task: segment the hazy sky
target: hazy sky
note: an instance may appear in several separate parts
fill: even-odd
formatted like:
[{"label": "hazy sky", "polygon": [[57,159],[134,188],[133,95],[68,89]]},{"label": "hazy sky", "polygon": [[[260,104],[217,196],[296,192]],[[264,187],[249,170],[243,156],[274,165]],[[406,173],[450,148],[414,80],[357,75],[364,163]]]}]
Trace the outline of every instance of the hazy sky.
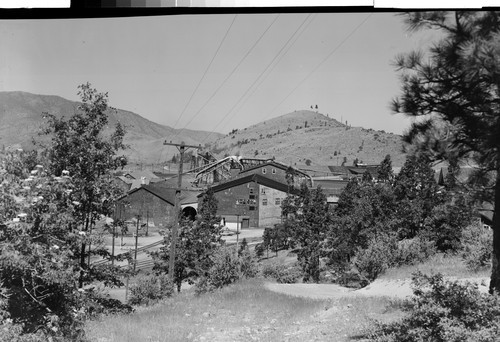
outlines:
[{"label": "hazy sky", "polygon": [[173,127],[210,130],[226,133],[234,128],[243,128],[276,116],[317,105],[320,112],[353,125],[399,133],[409,126],[409,119],[389,113],[390,99],[399,94],[398,74],[390,63],[397,54],[425,47],[433,37],[431,33],[407,33],[400,18],[393,13],[310,13],[282,14],[261,14],[182,15],[123,18],[36,20],[0,20],[0,91],[25,91],[38,94],[58,95],[71,100],[78,100],[77,85],[88,81],[100,91],[109,93],[110,105],[135,112],[150,120]]}]

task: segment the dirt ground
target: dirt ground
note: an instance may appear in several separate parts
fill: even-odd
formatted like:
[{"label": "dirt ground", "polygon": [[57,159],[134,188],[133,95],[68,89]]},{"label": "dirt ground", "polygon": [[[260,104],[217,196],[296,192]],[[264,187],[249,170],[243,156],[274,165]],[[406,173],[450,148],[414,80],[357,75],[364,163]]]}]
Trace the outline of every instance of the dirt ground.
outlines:
[{"label": "dirt ground", "polygon": [[[404,299],[412,295],[411,280],[407,279],[401,280],[392,280],[378,279],[362,289],[354,290],[333,284],[288,284],[266,283],[266,288],[272,291],[295,296],[299,296],[317,299],[330,299],[345,297],[368,296],[374,297],[375,296],[388,297],[398,299]],[[473,278],[460,279],[461,282],[467,282],[475,283],[480,291],[487,293],[489,286],[489,278],[483,277]],[[457,278],[445,277],[449,280],[457,280]]]}]

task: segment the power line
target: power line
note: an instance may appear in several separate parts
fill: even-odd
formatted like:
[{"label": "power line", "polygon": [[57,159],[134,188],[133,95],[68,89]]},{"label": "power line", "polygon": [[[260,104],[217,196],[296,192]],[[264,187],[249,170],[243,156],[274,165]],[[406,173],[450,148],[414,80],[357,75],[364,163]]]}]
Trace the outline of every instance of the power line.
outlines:
[{"label": "power line", "polygon": [[239,62],[232,70],[229,74],[214,92],[198,111],[195,114],[185,126],[185,127],[180,130],[174,137],[174,138],[178,136],[199,114],[206,106],[216,95],[222,87],[227,81],[234,73],[262,39],[269,30],[280,16],[281,15],[277,15],[260,36]]},{"label": "power line", "polygon": [[366,18],[353,29],[335,48],[316,66],[306,77],[302,79],[292,91],[276,106],[269,112],[269,114],[273,113],[284,101],[288,99],[288,97],[298,89],[305,81],[325,63],[347,40],[372,16],[372,14],[369,14]]},{"label": "power line", "polygon": [[[280,50],[252,84],[245,92],[231,109],[228,113],[232,111],[249,91],[253,87],[253,91],[243,102],[241,106],[249,100],[253,95],[262,83],[264,82],[281,60],[295,43],[301,35],[312,22],[315,16],[304,26],[305,22],[311,17],[310,13],[302,22],[286,42]],[[211,135],[224,120],[228,116],[226,115],[216,126],[212,131]],[[262,75],[269,69],[266,76],[261,79]],[[295,38],[293,42],[288,45],[288,43],[294,38]],[[235,113],[231,116],[231,119],[237,114]],[[257,81],[259,81],[258,85],[254,87]],[[301,28],[303,28],[301,32],[297,34]],[[272,65],[275,60],[278,61]],[[226,125],[230,121],[226,121]],[[281,54],[282,50],[284,52]]]},{"label": "power line", "polygon": [[186,110],[202,82],[207,74],[207,73],[214,61],[220,50],[230,31],[238,15],[236,14],[233,18],[233,19],[226,31],[224,36],[219,44],[218,48],[217,49],[210,62],[205,70],[196,87],[192,93],[188,101],[184,107],[173,127],[175,129],[182,116]]},{"label": "power line", "polygon": [[[311,71],[306,77],[302,79],[292,91],[268,114],[272,113],[297,89],[315,72],[341,47],[342,47],[345,42],[368,20],[372,14],[370,14],[351,31],[333,50],[318,64]],[[227,117],[228,113],[219,123],[219,124]],[[291,153],[290,154],[296,157],[300,157]]]},{"label": "power line", "polygon": [[[337,46],[318,64],[300,83],[280,102],[269,114],[273,113],[295,90],[299,88],[302,83],[304,82],[317,70],[347,41],[366,21],[370,18],[372,14],[369,14],[366,18],[355,27]],[[299,158],[303,157],[290,153],[289,154],[291,155]],[[314,165],[315,163],[311,161]]]}]

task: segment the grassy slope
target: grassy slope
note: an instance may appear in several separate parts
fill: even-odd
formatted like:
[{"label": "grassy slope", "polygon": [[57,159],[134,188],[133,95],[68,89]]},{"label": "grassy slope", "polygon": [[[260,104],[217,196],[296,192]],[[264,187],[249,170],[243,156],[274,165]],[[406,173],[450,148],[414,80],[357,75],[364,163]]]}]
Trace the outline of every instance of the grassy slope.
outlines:
[{"label": "grassy slope", "polygon": [[[307,159],[311,160],[311,166],[340,165],[346,156],[348,165],[352,165],[355,158],[369,164],[379,164],[388,153],[392,156],[393,166],[402,166],[404,162],[404,155],[401,151],[401,143],[400,136],[394,134],[357,127],[348,127],[331,118],[319,113],[305,110],[291,113],[254,125],[223,137],[211,145],[217,150],[222,150],[221,154],[237,154],[247,157],[270,158],[275,157],[282,162],[304,168]],[[306,120],[308,128],[304,127]]]},{"label": "grassy slope", "polygon": [[275,293],[265,289],[260,280],[247,280],[214,293],[196,297],[192,292],[187,291],[151,308],[142,308],[132,315],[107,317],[98,322],[90,322],[86,329],[89,337],[94,341],[234,341],[348,341],[369,326],[374,318],[393,318],[399,316],[398,309],[391,309],[391,301],[386,298],[355,298],[324,301],[289,296]]},{"label": "grassy slope", "polygon": [[[349,341],[362,339],[365,332],[373,326],[374,320],[388,322],[402,317],[401,301],[382,296],[354,296],[342,297],[326,300],[315,300],[303,297],[294,297],[269,291],[260,280],[251,278],[217,292],[196,297],[190,289],[151,308],[140,308],[133,315],[104,317],[101,321],[88,322],[86,330],[92,341],[280,341]],[[458,256],[445,256],[438,254],[422,264],[388,270],[380,279],[391,285],[393,280],[403,280],[408,281],[417,269],[428,274],[439,272],[448,277],[465,278],[483,278],[489,276],[489,270],[474,272],[468,272]],[[281,255],[277,259],[284,261],[288,260],[286,255]]]},{"label": "grassy slope", "polygon": [[[153,122],[135,113],[125,110],[117,109],[108,111],[109,123],[107,133],[119,122],[125,126],[127,133],[124,139],[126,144],[130,145],[130,149],[124,152],[131,161],[150,163],[163,162],[178,153],[177,148],[164,146],[162,141],[173,139],[177,142],[183,141],[187,144],[194,145],[202,144],[216,139],[222,135],[218,133],[212,133],[204,131],[174,129],[170,127]],[[68,117],[76,111],[79,103],[67,100],[59,96],[39,95],[23,92],[0,92],[0,144],[7,146],[16,144],[30,149],[32,136],[41,139],[37,135],[38,131],[43,122],[42,113],[46,112],[56,115],[57,117],[64,116]],[[109,103],[112,105],[112,98]]]}]

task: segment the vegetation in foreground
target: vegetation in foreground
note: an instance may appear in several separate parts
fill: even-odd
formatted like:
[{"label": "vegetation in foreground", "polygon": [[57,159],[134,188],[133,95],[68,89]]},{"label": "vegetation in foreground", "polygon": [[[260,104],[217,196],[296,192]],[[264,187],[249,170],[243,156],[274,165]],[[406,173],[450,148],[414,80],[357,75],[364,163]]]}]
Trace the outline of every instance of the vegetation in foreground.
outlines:
[{"label": "vegetation in foreground", "polygon": [[251,340],[270,341],[291,341],[310,340],[316,337],[321,340],[349,341],[349,336],[355,336],[370,325],[372,319],[378,317],[390,320],[397,316],[398,306],[386,298],[346,298],[329,301],[287,296],[267,290],[260,279],[247,279],[217,291],[198,296],[190,289],[171,297],[152,307],[138,308],[134,314],[109,316],[88,323],[86,327],[87,336],[93,341],[203,341],[247,341]]},{"label": "vegetation in foreground", "polygon": [[109,256],[108,252],[96,245],[98,240],[92,229],[103,215],[111,216],[114,201],[121,195],[120,189],[112,185],[112,171],[127,161],[117,153],[125,148],[123,138],[125,131],[118,123],[113,132],[108,135],[103,132],[108,124],[107,109],[107,94],[99,93],[88,84],[78,87],[82,103],[74,114],[68,118],[58,118],[49,113],[45,114],[46,123],[41,133],[50,136],[50,141],[44,146],[40,146],[40,153],[19,151],[9,152],[2,157],[0,168],[0,318],[0,341],[76,341],[84,339],[83,328],[84,320],[103,312],[127,311],[131,308],[107,297],[93,288],[97,282],[107,286],[119,286],[123,284],[121,280],[127,270],[109,265],[91,265],[90,260],[92,255]]},{"label": "vegetation in foreground", "polygon": [[404,309],[406,315],[398,321],[384,324],[378,324],[371,334],[371,340],[378,342],[418,341],[441,342],[463,341],[468,342],[490,342],[497,341],[500,334],[500,296],[481,293],[476,286],[468,283],[463,284],[457,281],[445,281],[440,274],[429,276],[417,273],[413,276],[414,296],[408,300]]}]

